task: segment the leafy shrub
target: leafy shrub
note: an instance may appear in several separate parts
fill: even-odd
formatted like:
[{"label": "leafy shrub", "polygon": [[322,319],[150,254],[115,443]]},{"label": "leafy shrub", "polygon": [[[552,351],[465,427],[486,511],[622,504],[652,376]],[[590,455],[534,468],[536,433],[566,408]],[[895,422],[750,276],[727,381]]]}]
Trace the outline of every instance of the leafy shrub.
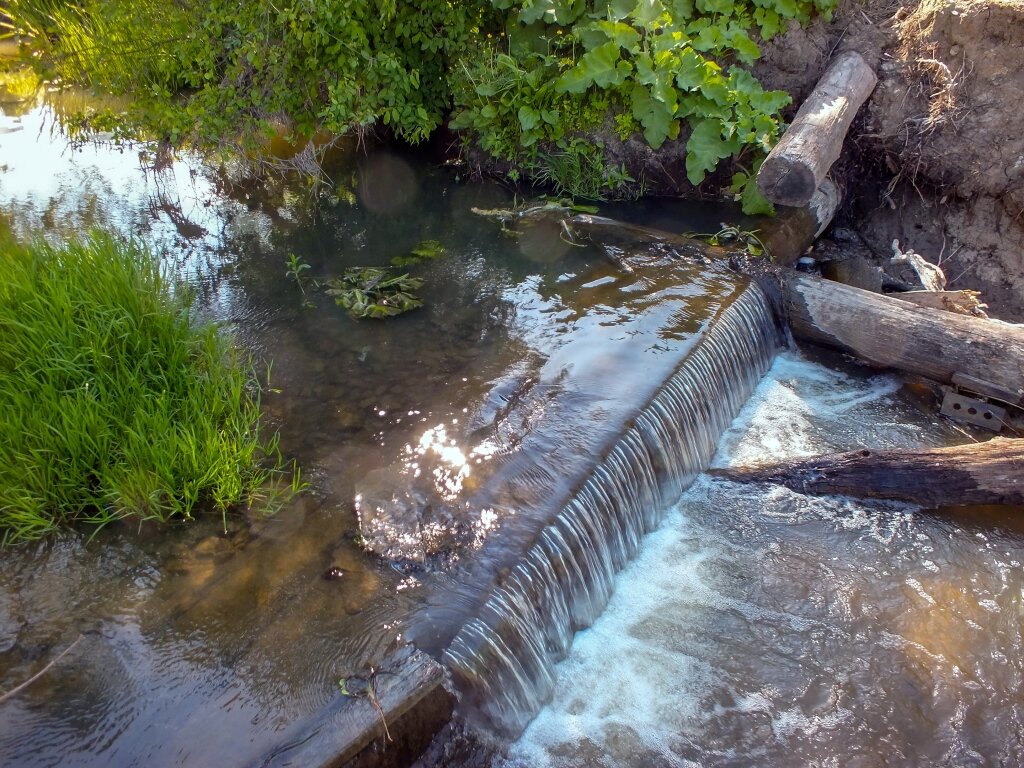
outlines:
[{"label": "leafy shrub", "polygon": [[7,241],[0,244],[0,401],[5,405],[0,427],[0,527],[4,544],[36,538],[61,526],[79,522],[100,525],[126,517],[149,519],[190,518],[197,510],[211,508],[225,514],[233,504],[254,502],[266,481],[281,471],[275,438],[267,440],[259,433],[259,404],[251,367],[213,326],[192,326],[187,298],[162,275],[156,261],[138,247],[99,237],[58,247],[38,243],[27,248]]},{"label": "leafy shrub", "polygon": [[191,139],[207,145],[233,144],[240,138],[248,149],[258,148],[270,128],[285,122],[303,139],[320,130],[341,134],[380,122],[412,142],[424,139],[442,122],[450,103],[447,76],[451,58],[464,50],[480,4],[429,0],[287,0],[275,3],[252,0],[88,0],[73,4],[59,0],[11,0],[11,14],[45,56],[56,77],[130,95],[137,101],[120,119],[133,130],[177,142]]},{"label": "leafy shrub", "polygon": [[[475,130],[484,149],[504,159],[535,159],[543,142],[569,152],[574,131],[595,128],[611,104],[620,133],[637,126],[653,149],[681,135],[684,123],[687,127],[687,179],[696,186],[726,158],[746,153],[753,167],[775,143],[780,129],[780,110],[791,102],[786,92],[766,91],[745,68],[761,56],[756,38],[770,39],[792,18],[805,23],[815,11],[830,13],[836,0],[493,0],[493,5],[508,11],[508,27],[496,42],[483,42],[481,52],[467,60],[455,85],[457,110],[454,126]],[[736,193],[750,213],[769,207],[754,189],[752,172],[734,178]],[[591,116],[586,125],[568,126],[563,115],[570,109]]]},{"label": "leafy shrub", "polygon": [[427,138],[453,109],[452,127],[467,131],[485,152],[552,184],[561,192],[588,197],[639,189],[623,168],[610,166],[592,136],[611,119],[620,138],[640,131],[652,148],[685,135],[687,179],[696,186],[727,157],[739,157],[746,170],[733,177],[733,191],[749,213],[771,209],[753,185],[754,170],[780,134],[780,111],[790,102],[787,93],[764,90],[746,68],[761,56],[758,41],[770,39],[792,20],[806,23],[814,12],[830,13],[837,0],[315,0],[177,0],[172,4],[161,0],[10,0],[10,10],[61,78],[132,95],[136,102],[119,120],[108,114],[93,117],[96,125],[147,132],[177,143],[186,139],[233,148],[239,138],[248,150],[259,149],[268,133],[287,124],[300,139],[322,130],[339,135],[380,123],[411,143]]}]

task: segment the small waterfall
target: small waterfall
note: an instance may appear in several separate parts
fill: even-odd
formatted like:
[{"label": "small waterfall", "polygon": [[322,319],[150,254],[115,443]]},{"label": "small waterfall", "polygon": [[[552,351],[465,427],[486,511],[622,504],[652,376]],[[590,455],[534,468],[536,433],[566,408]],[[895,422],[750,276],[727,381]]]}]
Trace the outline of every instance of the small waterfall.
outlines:
[{"label": "small waterfall", "polygon": [[517,736],[550,695],[554,685],[554,663],[565,657],[575,632],[592,624],[609,600],[615,574],[637,553],[643,536],[658,525],[665,511],[709,463],[720,436],[753,391],[781,344],[779,328],[762,289],[752,284],[710,324],[699,343],[661,387],[570,500],[539,535],[523,558],[500,580],[477,615],[462,626],[442,657],[455,678],[465,717],[504,736]]}]

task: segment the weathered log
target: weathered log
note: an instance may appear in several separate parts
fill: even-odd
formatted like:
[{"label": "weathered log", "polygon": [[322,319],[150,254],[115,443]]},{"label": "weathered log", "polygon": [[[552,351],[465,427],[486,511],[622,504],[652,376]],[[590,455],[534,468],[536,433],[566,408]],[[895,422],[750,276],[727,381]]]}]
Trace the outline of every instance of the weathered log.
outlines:
[{"label": "weathered log", "polygon": [[979,292],[971,290],[945,291],[926,291],[922,290],[893,293],[888,295],[896,299],[912,303],[921,306],[964,315],[987,318],[985,311],[987,305],[981,302]]},{"label": "weathered log", "polygon": [[996,438],[986,442],[947,448],[875,451],[865,450],[811,457],[766,466],[711,470],[711,474],[738,482],[760,482],[782,485],[796,491],[812,495],[842,495],[863,498],[878,498],[912,502],[926,507],[1024,504],[1024,440]]},{"label": "weathered log", "polygon": [[767,199],[778,204],[792,206],[806,206],[841,153],[843,141],[857,111],[873,90],[877,81],[874,71],[858,53],[849,50],[837,56],[799,110],[793,122],[761,166],[757,176],[757,187]]},{"label": "weathered log", "polygon": [[[743,244],[714,246],[696,237],[664,231],[596,215],[581,213],[561,204],[543,203],[516,209],[471,209],[473,213],[495,220],[506,230],[548,222],[556,223],[570,240],[594,243],[611,254],[617,249],[624,251],[646,250],[680,257],[703,258],[727,258],[743,249]],[[830,180],[825,180],[806,206],[781,210],[775,218],[766,221],[756,233],[774,263],[784,265],[792,264],[804,253],[831,222],[841,203],[842,190]]]},{"label": "weathered log", "polygon": [[[1024,407],[1024,326],[988,319],[964,316],[909,304],[856,288],[798,273],[785,275],[783,290],[784,309],[794,337],[850,352],[874,365],[893,368],[942,383],[952,384],[1019,407]],[[963,383],[977,381],[978,386]]]},{"label": "weathered log", "polygon": [[830,179],[824,179],[807,204],[800,207],[779,209],[775,218],[762,225],[760,236],[775,264],[787,266],[793,264],[814,242],[829,225],[838,210],[842,200],[842,189]]}]

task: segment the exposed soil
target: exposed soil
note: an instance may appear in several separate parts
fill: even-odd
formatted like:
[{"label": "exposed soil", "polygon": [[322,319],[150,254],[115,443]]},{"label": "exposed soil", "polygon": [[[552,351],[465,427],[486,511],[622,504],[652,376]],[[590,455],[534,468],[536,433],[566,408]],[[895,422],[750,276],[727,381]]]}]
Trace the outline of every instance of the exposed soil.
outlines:
[{"label": "exposed soil", "polygon": [[[766,46],[756,72],[767,87],[788,89],[799,105],[833,55],[842,50],[855,49],[877,68],[879,83],[855,122],[835,174],[847,185],[847,200],[833,233],[817,249],[832,259],[846,257],[888,269],[894,240],[942,267],[952,289],[980,290],[992,316],[1011,321],[1024,322],[1024,140],[1020,117],[1024,96],[1024,2],[1020,0],[912,0],[884,3],[843,1],[832,23],[816,22],[806,29],[795,28]],[[863,275],[862,264],[842,271]]]},{"label": "exposed soil", "polygon": [[850,199],[849,218],[875,253],[891,254],[890,243],[894,238],[942,266],[952,287],[980,290],[994,317],[1024,322],[1024,140],[1020,118],[1024,97],[1024,3],[1019,0],[924,0],[901,5],[883,28],[889,38],[880,63],[878,85],[866,107],[866,115],[854,140],[859,163],[876,168],[870,184],[860,184]]}]

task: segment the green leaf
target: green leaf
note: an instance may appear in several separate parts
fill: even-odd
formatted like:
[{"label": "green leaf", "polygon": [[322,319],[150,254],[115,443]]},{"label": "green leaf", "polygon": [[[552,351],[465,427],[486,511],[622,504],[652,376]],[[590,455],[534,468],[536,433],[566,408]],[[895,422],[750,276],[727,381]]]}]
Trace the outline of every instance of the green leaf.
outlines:
[{"label": "green leaf", "polygon": [[603,89],[622,84],[632,72],[632,65],[620,58],[620,48],[615,42],[609,42],[585,54],[574,67],[565,72],[556,82],[556,90],[561,93],[582,93],[593,84]]},{"label": "green leaf", "polygon": [[788,18],[796,18],[801,14],[797,4],[797,0],[773,0],[774,9],[781,17]]},{"label": "green leaf", "polygon": [[754,18],[759,26],[762,39],[767,41],[779,33],[782,29],[783,24],[782,20],[776,12],[769,8],[756,8],[754,12]]},{"label": "green leaf", "polygon": [[719,74],[716,73],[705,78],[699,89],[702,94],[711,101],[723,106],[731,105],[734,100],[730,92],[727,80]]},{"label": "green leaf", "polygon": [[689,91],[698,88],[705,80],[707,76],[706,61],[702,56],[691,48],[688,47],[681,52],[675,80],[678,86]]},{"label": "green leaf", "polygon": [[743,187],[740,199],[742,211],[746,214],[751,215],[775,215],[775,210],[773,204],[760,194],[756,184],[756,177],[750,175]]},{"label": "green leaf", "polygon": [[642,27],[648,27],[655,21],[662,17],[666,12],[664,4],[659,0],[639,0],[631,15],[637,24]]},{"label": "green leaf", "polygon": [[696,0],[696,6],[699,11],[706,14],[728,14],[732,12],[734,5],[734,0]]},{"label": "green leaf", "polygon": [[528,105],[522,105],[518,111],[518,116],[521,127],[523,131],[532,131],[541,121],[541,115],[539,111]]},{"label": "green leaf", "polygon": [[761,52],[759,48],[750,38],[743,29],[730,25],[729,38],[729,43],[734,50],[738,60],[745,64],[751,64],[760,58]]},{"label": "green leaf", "polygon": [[643,128],[645,138],[652,148],[656,149],[660,147],[666,139],[677,137],[679,132],[678,121],[674,120],[674,110],[664,103],[653,98],[647,88],[637,83],[631,91],[631,104],[633,116],[639,121]]},{"label": "green leaf", "polygon": [[596,26],[605,35],[606,39],[614,43],[627,50],[631,50],[636,43],[640,40],[640,33],[630,25],[621,22],[599,21]]},{"label": "green leaf", "polygon": [[687,143],[687,158],[686,163],[688,180],[695,186],[703,181],[707,172],[713,171],[721,159],[731,156],[738,148],[738,142],[723,140],[721,120],[713,119],[703,119],[695,126]]},{"label": "green leaf", "polygon": [[695,11],[694,0],[672,0],[671,9],[673,20],[677,22],[688,20],[693,17]]},{"label": "green leaf", "polygon": [[621,21],[625,19],[629,16],[636,6],[636,0],[611,0],[608,3],[608,18],[612,21]]},{"label": "green leaf", "polygon": [[559,124],[560,120],[560,114],[559,110],[548,110],[544,109],[540,111],[543,122],[550,126],[555,126]]},{"label": "green leaf", "polygon": [[714,51],[725,47],[727,42],[723,28],[717,25],[709,25],[701,28],[698,34],[693,37],[692,46],[697,50],[703,52]]}]

